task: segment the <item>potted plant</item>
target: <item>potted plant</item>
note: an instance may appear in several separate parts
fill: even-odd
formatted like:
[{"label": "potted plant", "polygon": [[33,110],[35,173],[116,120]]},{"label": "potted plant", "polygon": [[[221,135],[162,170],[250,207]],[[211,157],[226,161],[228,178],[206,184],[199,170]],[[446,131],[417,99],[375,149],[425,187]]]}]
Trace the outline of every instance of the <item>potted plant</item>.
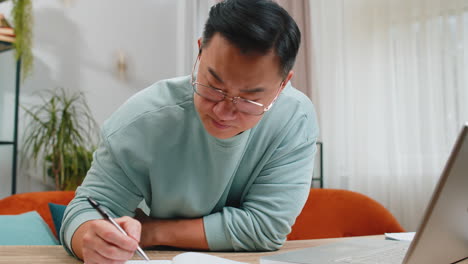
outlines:
[{"label": "potted plant", "polygon": [[68,93],[63,89],[45,91],[47,96],[41,96],[42,102],[29,108],[21,107],[25,110],[28,119],[25,126],[23,149],[23,154],[30,155],[36,167],[41,159],[44,171],[44,181],[47,174],[52,177],[54,181],[56,190],[73,190],[80,185],[91,165],[92,155],[96,147],[97,139],[97,125],[91,114],[83,93]]},{"label": "potted plant", "polygon": [[[33,64],[32,47],[32,27],[33,23],[32,6],[31,0],[12,0],[13,6],[11,13],[12,17],[15,36],[14,46],[15,48],[15,56],[17,60],[21,58],[21,66],[24,80],[31,72]],[[7,1],[8,0],[0,0],[0,3]]]}]

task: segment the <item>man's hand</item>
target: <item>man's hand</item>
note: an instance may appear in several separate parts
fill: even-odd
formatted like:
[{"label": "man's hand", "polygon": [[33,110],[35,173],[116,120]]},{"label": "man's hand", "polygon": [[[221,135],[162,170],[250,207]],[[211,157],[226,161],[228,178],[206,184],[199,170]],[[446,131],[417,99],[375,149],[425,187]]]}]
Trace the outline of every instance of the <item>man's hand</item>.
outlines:
[{"label": "man's hand", "polygon": [[110,223],[104,220],[92,220],[84,223],[77,229],[72,239],[72,248],[75,254],[87,264],[98,263],[123,263],[131,258],[136,250],[140,239],[141,231],[141,226],[140,222],[132,218],[125,216],[114,220],[127,232],[128,236],[126,236],[120,232],[117,228]]}]

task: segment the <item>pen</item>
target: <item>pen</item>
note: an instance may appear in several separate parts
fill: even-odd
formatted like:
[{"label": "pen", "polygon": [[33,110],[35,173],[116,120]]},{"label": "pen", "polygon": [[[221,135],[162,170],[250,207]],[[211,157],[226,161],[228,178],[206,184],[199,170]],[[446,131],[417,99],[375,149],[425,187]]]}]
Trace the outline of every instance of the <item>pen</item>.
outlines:
[{"label": "pen", "polygon": [[[114,221],[114,219],[102,208],[101,207],[99,203],[88,196],[87,199],[88,201],[94,209],[95,209],[102,215],[105,220],[107,220],[116,227],[119,231],[127,236],[129,235]],[[141,248],[142,247],[138,246],[137,251],[139,255],[147,261],[151,260],[148,257]]]}]

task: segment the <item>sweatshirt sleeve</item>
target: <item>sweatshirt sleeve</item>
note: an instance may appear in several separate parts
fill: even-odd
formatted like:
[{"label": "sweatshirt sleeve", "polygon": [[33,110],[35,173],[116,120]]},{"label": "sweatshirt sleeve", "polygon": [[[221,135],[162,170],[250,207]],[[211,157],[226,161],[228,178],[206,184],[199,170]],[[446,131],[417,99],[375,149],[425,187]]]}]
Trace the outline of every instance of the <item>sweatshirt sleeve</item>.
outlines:
[{"label": "sweatshirt sleeve", "polygon": [[232,250],[239,251],[264,251],[277,250],[282,246],[291,230],[296,218],[301,211],[309,194],[312,175],[318,130],[315,121],[305,119],[292,127],[248,189],[239,207],[226,207],[220,212],[204,217],[204,225],[207,238],[210,249],[216,251]]},{"label": "sweatshirt sleeve", "polygon": [[142,199],[142,195],[137,188],[114,158],[112,154],[111,148],[104,136],[102,142],[93,155],[93,163],[82,185],[77,189],[75,197],[67,207],[64,216],[60,233],[60,239],[64,247],[68,252],[73,254],[71,246],[71,242],[73,235],[78,227],[86,221],[103,218],[89,205],[86,199],[88,195],[100,203],[111,214],[115,217],[128,216],[133,216],[136,208]]}]

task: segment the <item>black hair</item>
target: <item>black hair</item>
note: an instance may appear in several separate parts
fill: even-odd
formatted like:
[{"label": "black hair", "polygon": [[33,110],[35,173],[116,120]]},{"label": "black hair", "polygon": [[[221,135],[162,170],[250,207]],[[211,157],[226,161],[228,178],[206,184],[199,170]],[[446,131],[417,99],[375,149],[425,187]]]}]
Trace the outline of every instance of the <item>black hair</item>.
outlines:
[{"label": "black hair", "polygon": [[280,72],[284,78],[293,67],[300,44],[301,34],[297,25],[289,13],[276,3],[268,0],[225,0],[213,6],[210,10],[208,18],[204,28],[202,47],[207,45],[215,33],[219,33],[231,43],[240,49],[244,53],[253,53],[267,54],[273,47],[273,50],[280,60]]}]

